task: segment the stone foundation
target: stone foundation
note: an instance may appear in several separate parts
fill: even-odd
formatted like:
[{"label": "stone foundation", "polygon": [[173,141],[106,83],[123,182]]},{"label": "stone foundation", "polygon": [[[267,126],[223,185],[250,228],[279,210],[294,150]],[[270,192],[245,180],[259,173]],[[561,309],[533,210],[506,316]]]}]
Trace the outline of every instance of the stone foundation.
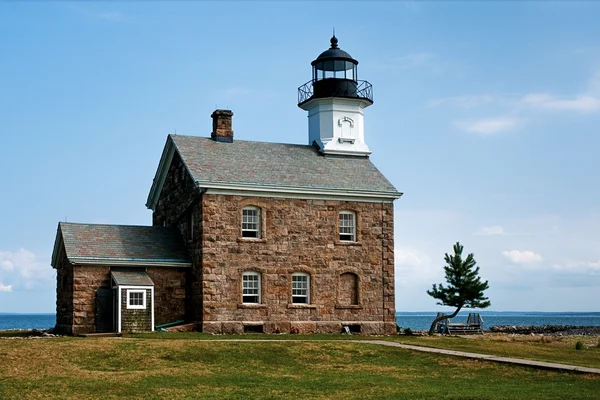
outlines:
[{"label": "stone foundation", "polygon": [[316,333],[335,334],[343,333],[343,326],[356,326],[360,327],[360,335],[393,335],[397,332],[395,323],[383,322],[343,321],[338,322],[320,321],[299,321],[281,322],[259,321],[224,321],[222,322],[204,322],[202,325],[204,333],[217,334],[244,334],[244,326],[263,326],[263,333],[270,334],[278,334],[276,333],[288,334],[295,328],[299,334],[312,334]]}]

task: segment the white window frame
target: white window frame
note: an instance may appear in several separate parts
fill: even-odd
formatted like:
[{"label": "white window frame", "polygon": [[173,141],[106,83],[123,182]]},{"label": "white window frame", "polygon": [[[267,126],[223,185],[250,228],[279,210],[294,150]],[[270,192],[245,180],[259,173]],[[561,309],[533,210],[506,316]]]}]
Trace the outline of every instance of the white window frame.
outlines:
[{"label": "white window frame", "polygon": [[[310,274],[303,272],[296,272],[292,274],[292,304],[311,304],[311,282]],[[301,287],[305,285],[299,285],[296,283],[306,283],[305,287]],[[305,301],[295,301],[300,299],[305,299]],[[300,278],[302,279],[295,279]]]},{"label": "white window frame", "polygon": [[[339,240],[346,242],[356,242],[356,224],[357,219],[356,217],[356,212],[344,210],[346,211],[340,211],[338,219],[339,223]],[[351,237],[350,239],[346,238],[342,238],[342,235]],[[342,216],[352,216],[348,219]],[[345,222],[350,221],[351,225]]]},{"label": "white window frame", "polygon": [[[251,271],[247,271],[242,274],[242,304],[261,304],[262,300],[261,291],[262,293],[262,284],[261,282],[262,278],[260,272]],[[257,296],[257,301],[248,302],[243,299],[247,296]],[[257,280],[251,279],[246,280],[246,277],[257,277]],[[253,283],[257,282],[256,288],[254,285],[246,285],[246,283]],[[255,293],[250,293],[250,291],[258,291]],[[248,293],[245,292],[248,291]]]},{"label": "white window frame", "polygon": [[[241,227],[242,233],[242,237],[247,238],[257,239],[261,238],[261,216],[262,218],[261,208],[256,206],[245,206],[242,211],[242,222]],[[247,211],[251,211],[257,213],[253,216],[249,215],[245,215]],[[253,231],[254,235],[249,235],[246,233],[252,233]],[[249,225],[255,225],[255,227],[249,227]]]},{"label": "white window frame", "polygon": [[[145,309],[147,308],[146,301],[146,290],[127,289],[127,309]],[[131,303],[132,298],[131,294],[142,294],[142,304],[140,305],[137,304],[133,305]]]}]

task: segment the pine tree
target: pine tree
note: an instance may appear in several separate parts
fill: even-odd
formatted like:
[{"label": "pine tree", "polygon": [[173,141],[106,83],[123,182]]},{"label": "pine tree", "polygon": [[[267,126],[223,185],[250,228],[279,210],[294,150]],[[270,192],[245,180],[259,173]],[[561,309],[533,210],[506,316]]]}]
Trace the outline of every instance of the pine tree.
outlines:
[{"label": "pine tree", "polygon": [[429,335],[433,335],[436,324],[443,320],[452,318],[456,316],[462,308],[479,308],[481,309],[489,307],[491,303],[487,297],[485,297],[483,292],[489,287],[488,281],[482,282],[479,276],[479,269],[472,253],[468,254],[465,260],[462,259],[463,246],[458,242],[453,246],[454,255],[445,254],[446,267],[444,265],[445,277],[447,283],[446,287],[441,284],[433,284],[432,290],[428,290],[427,294],[438,300],[438,305],[457,307],[452,315],[443,315],[435,318],[429,330]]}]

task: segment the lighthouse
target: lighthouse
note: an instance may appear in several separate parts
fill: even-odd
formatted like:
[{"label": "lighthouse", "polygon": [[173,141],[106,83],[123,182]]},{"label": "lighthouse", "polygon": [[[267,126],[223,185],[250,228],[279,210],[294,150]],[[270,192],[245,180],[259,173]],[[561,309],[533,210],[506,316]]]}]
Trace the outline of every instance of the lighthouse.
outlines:
[{"label": "lighthouse", "polygon": [[298,106],[308,112],[308,123],[309,129],[308,144],[316,147],[322,153],[326,155],[336,155],[366,157],[371,153],[364,139],[364,109],[373,104],[373,97],[372,86],[369,82],[358,80],[358,61],[352,58],[349,54],[338,47],[338,40],[334,35],[330,40],[330,48],[321,53],[312,63],[312,79],[298,88]]}]

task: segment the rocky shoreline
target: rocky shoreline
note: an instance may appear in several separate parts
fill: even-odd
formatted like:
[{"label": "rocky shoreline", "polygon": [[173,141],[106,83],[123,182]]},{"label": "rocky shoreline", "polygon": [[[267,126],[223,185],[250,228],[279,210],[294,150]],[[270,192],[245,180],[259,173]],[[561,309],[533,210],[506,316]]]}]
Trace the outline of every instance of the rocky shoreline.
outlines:
[{"label": "rocky shoreline", "polygon": [[600,326],[582,326],[560,325],[525,326],[497,325],[489,328],[486,332],[497,333],[516,334],[555,335],[559,336],[568,335],[600,335]]}]

